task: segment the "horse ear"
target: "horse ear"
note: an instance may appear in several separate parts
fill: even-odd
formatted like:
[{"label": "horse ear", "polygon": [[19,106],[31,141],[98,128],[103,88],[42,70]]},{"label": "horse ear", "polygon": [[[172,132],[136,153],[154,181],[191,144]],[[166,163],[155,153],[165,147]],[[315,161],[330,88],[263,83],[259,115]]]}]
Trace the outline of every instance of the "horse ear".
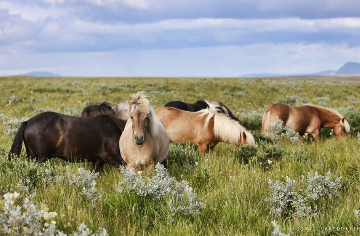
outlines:
[{"label": "horse ear", "polygon": [[245,141],[247,137],[245,132],[243,130],[243,138]]},{"label": "horse ear", "polygon": [[343,125],[344,125],[345,118],[343,118],[340,120],[340,124]]},{"label": "horse ear", "polygon": [[150,100],[150,105],[154,104],[153,103],[153,99]]}]

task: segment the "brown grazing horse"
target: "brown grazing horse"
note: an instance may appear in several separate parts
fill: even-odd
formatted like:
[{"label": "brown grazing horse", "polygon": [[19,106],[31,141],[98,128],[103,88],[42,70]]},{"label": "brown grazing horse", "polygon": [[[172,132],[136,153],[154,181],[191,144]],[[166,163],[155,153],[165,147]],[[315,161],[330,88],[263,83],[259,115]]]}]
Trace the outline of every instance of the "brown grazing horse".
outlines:
[{"label": "brown grazing horse", "polygon": [[[306,133],[310,133],[314,137],[315,141],[318,141],[321,128],[333,128],[335,135],[343,137],[346,136],[346,132],[350,132],[350,127],[348,121],[339,113],[331,109],[313,105],[306,105],[295,107],[290,106],[285,104],[277,103],[268,107],[263,116],[261,133],[265,135],[269,135],[269,130],[271,125],[274,124],[277,118],[283,121],[284,125],[288,125],[291,129],[297,132],[302,136]],[[300,138],[303,140],[303,137]]]},{"label": "brown grazing horse", "polygon": [[39,162],[43,162],[50,158],[55,157],[70,161],[87,161],[96,163],[100,166],[105,163],[116,165],[124,164],[120,154],[118,142],[125,126],[125,122],[117,119],[108,115],[102,115],[90,118],[86,118],[74,117],[52,112],[45,112],[37,115],[25,122],[23,122],[16,135],[9,155],[9,160],[15,155],[20,155],[22,147],[22,143],[24,142],[28,156]]},{"label": "brown grazing horse", "polygon": [[104,114],[112,115],[119,119],[124,120],[122,121],[127,121],[129,118],[128,114],[129,108],[128,103],[124,102],[117,104],[112,104],[108,102],[105,101],[98,105],[90,105],[84,108],[82,112],[81,117],[93,117]]},{"label": "brown grazing horse", "polygon": [[155,113],[162,118],[165,124],[170,140],[177,143],[182,144],[190,143],[199,146],[199,153],[205,153],[215,146],[219,142],[224,142],[236,145],[246,144],[253,145],[255,144],[252,134],[249,132],[237,122],[222,114],[219,114],[211,110],[205,109],[198,112],[189,112],[170,107],[161,107],[156,110]]},{"label": "brown grazing horse", "polygon": [[160,118],[155,114],[151,105],[144,92],[139,92],[131,96],[133,97],[128,103],[130,108],[129,113],[130,118],[127,122],[124,131],[119,140],[120,151],[122,156],[129,167],[137,169],[144,170],[148,172],[153,169],[156,164],[164,161],[168,153],[169,147],[169,139],[164,125]]}]

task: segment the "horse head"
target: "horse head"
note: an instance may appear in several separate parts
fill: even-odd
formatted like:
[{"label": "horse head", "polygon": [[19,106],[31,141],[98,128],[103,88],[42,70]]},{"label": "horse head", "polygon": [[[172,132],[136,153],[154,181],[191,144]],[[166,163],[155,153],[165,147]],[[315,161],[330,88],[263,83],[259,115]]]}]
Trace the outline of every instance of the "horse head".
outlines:
[{"label": "horse head", "polygon": [[255,140],[252,134],[248,131],[241,131],[240,138],[238,146],[242,145],[240,144],[255,145]]},{"label": "horse head", "polygon": [[339,123],[334,126],[334,132],[337,137],[345,137],[347,132],[350,132],[350,127],[348,121],[347,122],[346,118],[341,118]]},{"label": "horse head", "polygon": [[128,101],[127,102],[129,106],[129,115],[132,123],[132,127],[135,143],[138,145],[142,145],[145,140],[145,134],[147,130],[152,134],[155,132],[152,129],[152,124],[154,117],[154,112],[150,101],[146,97],[146,95],[142,92],[138,92],[132,96],[132,100]]}]

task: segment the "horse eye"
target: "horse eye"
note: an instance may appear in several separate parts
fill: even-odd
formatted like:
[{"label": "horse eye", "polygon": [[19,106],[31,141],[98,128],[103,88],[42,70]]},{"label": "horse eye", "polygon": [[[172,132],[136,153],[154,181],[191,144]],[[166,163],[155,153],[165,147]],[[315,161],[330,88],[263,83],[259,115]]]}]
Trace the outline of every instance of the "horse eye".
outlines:
[{"label": "horse eye", "polygon": [[133,119],[133,116],[130,116],[131,119]]}]

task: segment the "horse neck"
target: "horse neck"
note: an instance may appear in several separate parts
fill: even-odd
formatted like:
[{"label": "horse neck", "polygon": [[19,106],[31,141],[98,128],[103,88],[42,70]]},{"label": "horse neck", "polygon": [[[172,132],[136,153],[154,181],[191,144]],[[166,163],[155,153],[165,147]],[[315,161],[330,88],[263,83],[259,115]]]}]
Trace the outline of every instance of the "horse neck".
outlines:
[{"label": "horse neck", "polygon": [[322,126],[325,128],[332,128],[336,126],[339,122],[342,117],[341,117],[337,114],[329,110],[327,110],[323,108],[318,108],[319,112],[320,119],[322,120]]}]

